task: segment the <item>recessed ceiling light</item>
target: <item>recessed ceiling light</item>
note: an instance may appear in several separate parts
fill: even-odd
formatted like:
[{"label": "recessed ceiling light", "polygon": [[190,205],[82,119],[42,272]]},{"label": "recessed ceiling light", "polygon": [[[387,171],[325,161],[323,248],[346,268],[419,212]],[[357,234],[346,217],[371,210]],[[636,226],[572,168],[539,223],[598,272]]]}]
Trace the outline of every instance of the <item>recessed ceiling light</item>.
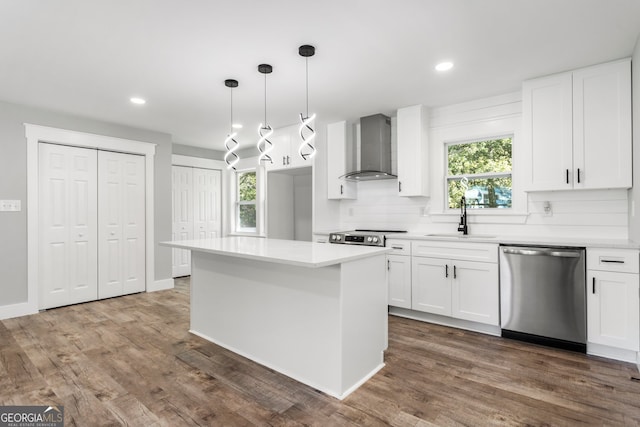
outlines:
[{"label": "recessed ceiling light", "polygon": [[233,125],[232,123],[232,128],[235,129],[242,129],[243,127],[243,125],[238,123],[234,123]]},{"label": "recessed ceiling light", "polygon": [[138,97],[132,97],[131,99],[130,97],[130,102],[134,104],[141,105],[145,104],[146,102],[146,100]]},{"label": "recessed ceiling light", "polygon": [[438,71],[447,71],[453,68],[454,63],[446,61],[448,62],[442,62],[436,65],[435,68]]}]

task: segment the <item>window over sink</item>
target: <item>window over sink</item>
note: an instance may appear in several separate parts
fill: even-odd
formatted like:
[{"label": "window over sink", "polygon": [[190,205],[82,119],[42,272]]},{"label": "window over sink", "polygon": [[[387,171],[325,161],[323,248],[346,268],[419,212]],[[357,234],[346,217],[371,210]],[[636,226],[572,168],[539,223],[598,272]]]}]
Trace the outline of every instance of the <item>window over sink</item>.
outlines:
[{"label": "window over sink", "polygon": [[512,136],[502,136],[488,139],[446,143],[446,162],[447,168],[445,193],[447,198],[446,205],[450,209],[459,209],[463,195],[465,197],[467,208],[485,209],[490,208],[512,208]]}]

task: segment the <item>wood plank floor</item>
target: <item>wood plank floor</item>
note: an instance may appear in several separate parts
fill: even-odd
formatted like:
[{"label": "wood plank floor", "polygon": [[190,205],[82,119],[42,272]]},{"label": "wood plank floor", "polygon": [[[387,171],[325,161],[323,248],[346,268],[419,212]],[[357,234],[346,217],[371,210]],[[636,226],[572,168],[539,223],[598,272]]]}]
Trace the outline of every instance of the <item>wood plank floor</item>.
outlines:
[{"label": "wood plank floor", "polygon": [[0,405],[65,405],[66,426],[130,425],[137,426],[290,426],[391,425],[395,426],[466,425],[640,425],[640,380],[636,366],[394,317],[389,318],[389,349],[385,355],[386,367],[343,402],[332,398],[188,333],[189,279],[179,279],[175,290],[135,295],[60,308],[33,315],[0,322]]}]

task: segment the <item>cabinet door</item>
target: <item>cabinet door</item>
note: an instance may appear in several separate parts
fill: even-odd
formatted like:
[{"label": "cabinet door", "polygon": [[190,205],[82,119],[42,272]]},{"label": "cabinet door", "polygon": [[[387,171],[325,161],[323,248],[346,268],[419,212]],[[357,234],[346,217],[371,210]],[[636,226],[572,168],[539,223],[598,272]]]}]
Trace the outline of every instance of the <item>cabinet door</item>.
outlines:
[{"label": "cabinet door", "polygon": [[452,266],[447,260],[432,258],[412,257],[412,309],[447,316],[451,316],[451,282]]},{"label": "cabinet door", "polygon": [[287,128],[283,128],[279,129],[275,129],[269,140],[272,144],[272,150],[267,153],[272,158],[272,163],[265,161],[259,163],[264,166],[266,170],[273,170],[284,169],[288,167],[291,161],[290,147],[291,143],[291,139],[290,130]]},{"label": "cabinet door", "polygon": [[493,325],[499,325],[499,289],[498,264],[453,260],[452,305],[452,316],[461,319]]},{"label": "cabinet door", "polygon": [[428,130],[427,111],[421,104],[397,110],[397,136],[398,190],[398,196],[429,196],[428,173],[428,145],[427,140]]},{"label": "cabinet door", "polygon": [[639,350],[640,333],[639,326],[639,278],[637,274],[597,271],[590,271],[588,272],[587,301],[587,309],[588,317],[587,326],[589,342],[635,351]]},{"label": "cabinet door", "polygon": [[357,192],[357,184],[338,178],[347,173],[347,142],[348,138],[346,121],[342,121],[327,125],[327,142],[326,146],[327,154],[327,191],[328,199],[355,199]]},{"label": "cabinet door", "polygon": [[410,309],[412,304],[411,297],[412,293],[411,288],[411,260],[410,256],[391,255],[387,255],[388,271],[388,305]]},{"label": "cabinet door", "polygon": [[573,176],[572,119],[572,77],[570,72],[523,82],[523,130],[525,153],[528,160],[525,190],[556,190],[572,188]]},{"label": "cabinet door", "polygon": [[573,126],[574,166],[575,172],[574,187],[591,189],[610,188],[628,188],[632,187],[631,124],[631,65],[629,59],[617,62],[604,64],[575,71],[573,75]]}]

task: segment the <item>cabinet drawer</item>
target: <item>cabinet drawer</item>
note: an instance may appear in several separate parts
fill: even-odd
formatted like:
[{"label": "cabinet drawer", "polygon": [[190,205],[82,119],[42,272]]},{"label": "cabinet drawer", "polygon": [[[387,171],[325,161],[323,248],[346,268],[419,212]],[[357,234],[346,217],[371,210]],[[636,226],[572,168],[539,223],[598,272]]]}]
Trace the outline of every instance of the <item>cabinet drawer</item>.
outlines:
[{"label": "cabinet drawer", "polygon": [[625,249],[587,248],[587,269],[592,270],[620,272],[633,273],[639,273],[639,268],[640,258],[639,251],[630,249]]},{"label": "cabinet drawer", "polygon": [[428,241],[413,241],[411,250],[412,256],[438,258],[498,263],[498,245],[489,243],[452,242],[450,241]]},{"label": "cabinet drawer", "polygon": [[407,240],[388,239],[385,246],[394,250],[389,254],[400,255],[404,255],[408,256],[411,255],[411,241]]}]

